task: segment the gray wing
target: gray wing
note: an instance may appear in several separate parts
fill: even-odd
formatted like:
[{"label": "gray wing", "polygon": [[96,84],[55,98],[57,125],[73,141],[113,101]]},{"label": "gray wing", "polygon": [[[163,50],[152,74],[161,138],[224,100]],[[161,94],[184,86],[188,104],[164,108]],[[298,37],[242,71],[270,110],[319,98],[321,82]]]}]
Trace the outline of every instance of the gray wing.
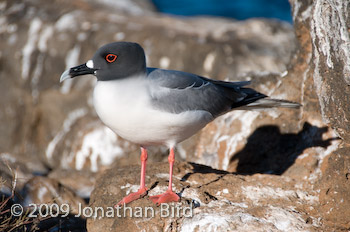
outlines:
[{"label": "gray wing", "polygon": [[148,73],[147,77],[150,82],[150,92],[152,100],[152,104],[157,108],[166,111],[174,113],[180,113],[185,111],[198,110],[202,110],[210,112],[215,117],[229,111],[233,108],[242,106],[248,104],[266,96],[248,88],[243,88],[243,86],[249,84],[249,82],[228,82],[213,80],[202,77],[189,73],[179,71],[159,69],[152,68],[148,68]]}]

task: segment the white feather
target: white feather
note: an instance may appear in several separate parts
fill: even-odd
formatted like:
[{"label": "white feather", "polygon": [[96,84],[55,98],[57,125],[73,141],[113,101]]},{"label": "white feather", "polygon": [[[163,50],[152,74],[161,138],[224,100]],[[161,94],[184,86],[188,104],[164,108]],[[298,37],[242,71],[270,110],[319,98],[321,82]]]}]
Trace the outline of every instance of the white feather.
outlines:
[{"label": "white feather", "polygon": [[155,145],[164,145],[171,147],[193,135],[214,118],[209,112],[200,110],[192,111],[188,111],[178,114],[171,113],[159,110],[154,108],[151,103],[151,96],[149,92],[149,82],[145,79],[141,77],[129,77],[122,80],[104,81],[98,81],[94,90],[94,106],[98,115],[102,121],[116,133],[125,139],[144,146]]}]

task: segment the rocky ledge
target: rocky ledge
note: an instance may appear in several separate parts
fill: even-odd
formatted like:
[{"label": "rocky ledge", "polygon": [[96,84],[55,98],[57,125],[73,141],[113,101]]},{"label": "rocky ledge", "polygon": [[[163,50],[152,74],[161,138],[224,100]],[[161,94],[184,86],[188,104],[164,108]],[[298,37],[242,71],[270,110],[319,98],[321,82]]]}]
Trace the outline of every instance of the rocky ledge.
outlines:
[{"label": "rocky ledge", "polygon": [[[157,206],[150,201],[147,196],[122,207],[116,208],[114,214],[107,214],[108,209],[112,208],[126,194],[137,190],[139,185],[134,185],[139,179],[138,166],[132,166],[109,169],[100,176],[91,197],[90,204],[91,209],[103,208],[103,210],[96,210],[88,220],[88,231],[114,231],[122,229],[128,231],[237,231],[318,231],[322,228],[320,222],[318,193],[314,190],[308,181],[297,181],[289,177],[273,175],[257,174],[250,176],[239,175],[222,170],[212,169],[211,167],[192,163],[176,162],[174,172],[174,189],[181,197],[181,202]],[[167,190],[168,165],[164,163],[154,163],[149,165],[146,183],[149,187],[148,195],[157,195]]]}]

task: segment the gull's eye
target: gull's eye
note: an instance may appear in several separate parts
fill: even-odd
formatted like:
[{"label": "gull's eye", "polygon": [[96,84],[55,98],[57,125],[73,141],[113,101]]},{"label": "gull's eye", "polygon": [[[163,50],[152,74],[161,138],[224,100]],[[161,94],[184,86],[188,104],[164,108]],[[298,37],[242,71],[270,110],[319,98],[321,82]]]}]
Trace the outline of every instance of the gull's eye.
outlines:
[{"label": "gull's eye", "polygon": [[106,54],[105,60],[110,63],[114,62],[117,58],[117,55],[113,54],[108,54],[107,56]]}]

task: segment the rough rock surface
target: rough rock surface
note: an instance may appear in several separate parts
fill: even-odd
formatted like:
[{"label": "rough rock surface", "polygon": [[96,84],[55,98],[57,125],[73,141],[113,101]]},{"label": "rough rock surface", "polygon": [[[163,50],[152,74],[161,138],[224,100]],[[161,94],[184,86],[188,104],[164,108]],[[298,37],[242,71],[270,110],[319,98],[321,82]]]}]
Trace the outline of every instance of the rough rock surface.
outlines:
[{"label": "rough rock surface", "polygon": [[38,204],[36,205],[45,204],[56,204],[59,206],[63,204],[69,204],[70,213],[74,214],[78,214],[80,205],[85,208],[86,203],[80,198],[73,193],[73,192],[62,185],[59,184],[59,182],[53,179],[44,177],[36,176],[29,180],[24,187],[23,194],[24,198],[22,204],[24,206],[30,206],[30,204]]},{"label": "rough rock surface", "polygon": [[350,170],[348,165],[350,149],[349,144],[349,103],[348,99],[349,93],[349,42],[349,1],[324,1],[320,0],[314,1],[305,1],[293,0],[292,2],[296,34],[301,46],[302,56],[300,56],[304,61],[304,65],[300,66],[300,70],[303,74],[304,79],[313,80],[313,82],[308,82],[313,88],[317,97],[309,101],[309,105],[318,105],[320,113],[324,122],[335,130],[336,134],[342,138],[342,142],[338,147],[338,149],[332,152],[321,162],[320,169],[321,176],[317,181],[316,187],[320,193],[320,203],[323,206],[320,209],[324,224],[332,227],[334,231],[350,230],[350,218],[345,215],[349,215],[350,201],[348,174]]},{"label": "rough rock surface", "polygon": [[[139,173],[134,171],[140,166],[132,166],[107,170],[99,179],[92,194],[90,204],[93,209],[101,207],[106,211],[102,218],[102,210],[88,220],[88,231],[101,231],[101,229],[113,231],[119,230],[132,231],[138,231],[142,230],[149,231],[320,231],[321,227],[319,213],[318,194],[307,181],[297,181],[291,178],[282,176],[257,174],[252,176],[239,175],[202,165],[176,162],[173,187],[181,197],[181,202],[156,206],[146,197],[115,210],[114,214],[107,215],[107,210],[115,205],[124,195],[135,190],[140,186],[132,184],[138,182]],[[167,190],[168,165],[164,163],[155,163],[149,165],[145,183],[149,188],[148,195],[157,195]],[[140,207],[144,209],[149,209],[146,217],[146,211],[138,212]]]},{"label": "rough rock surface", "polygon": [[[103,0],[96,1],[84,0],[72,1],[12,0],[0,2],[0,93],[0,121],[0,149],[0,175],[7,187],[1,186],[1,192],[8,195],[13,174],[17,169],[17,192],[24,194],[19,203],[56,201],[84,204],[84,200],[89,197],[95,183],[97,173],[101,173],[90,200],[92,206],[112,206],[128,192],[136,190],[139,179],[139,166],[129,166],[139,162],[139,148],[115,135],[99,121],[92,107],[91,91],[95,80],[91,76],[58,84],[59,77],[64,69],[87,61],[99,46],[109,42],[125,40],[139,42],[145,49],[149,66],[183,70],[218,79],[243,80],[252,79],[252,87],[270,96],[300,102],[304,106],[299,110],[280,109],[265,111],[234,111],[217,119],[198,134],[178,146],[175,159],[191,161],[196,163],[176,162],[174,187],[181,196],[181,206],[194,205],[193,217],[159,218],[109,218],[88,219],[88,229],[102,232],[108,228],[140,231],[144,226],[150,230],[187,230],[289,231],[345,231],[350,229],[349,155],[349,61],[349,4],[346,0],[312,1],[292,0],[295,35],[291,26],[281,22],[262,20],[235,21],[215,18],[172,18],[155,13],[149,3],[132,0],[113,1]],[[168,167],[166,163],[153,163],[167,160],[165,148],[154,148],[150,151],[147,182],[151,195],[166,189]],[[131,207],[149,206],[157,212],[161,209],[145,198],[130,204]],[[71,225],[85,222],[68,219],[64,224],[60,220],[52,222],[72,229]]]},{"label": "rough rock surface", "polygon": [[324,120],[335,128],[340,137],[342,137],[346,143],[350,143],[350,35],[349,30],[350,18],[349,14],[350,10],[350,5],[349,1],[322,1],[318,0],[307,7],[311,8],[312,13],[311,17],[304,20],[308,20],[310,31],[313,51],[311,64],[313,69],[313,77],[321,108],[322,115]]}]

